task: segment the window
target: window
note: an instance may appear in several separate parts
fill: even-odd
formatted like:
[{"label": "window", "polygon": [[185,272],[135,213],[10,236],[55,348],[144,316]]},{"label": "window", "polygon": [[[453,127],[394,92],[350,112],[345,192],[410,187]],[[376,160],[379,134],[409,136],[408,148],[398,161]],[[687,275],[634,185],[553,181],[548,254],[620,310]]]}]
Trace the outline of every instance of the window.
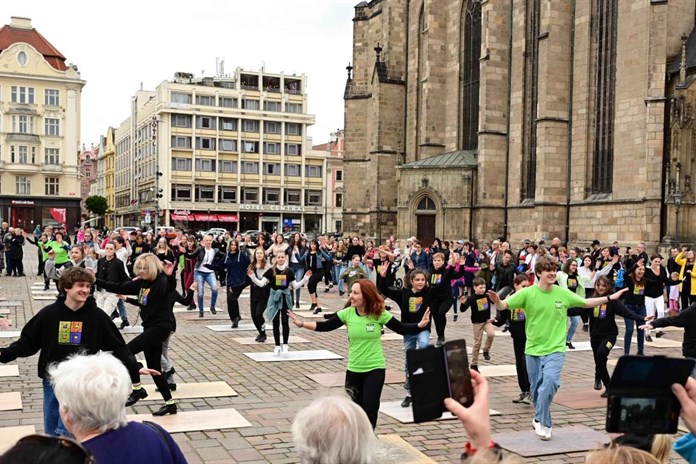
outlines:
[{"label": "window", "polygon": [[285,189],[285,196],[284,200],[286,205],[301,205],[301,191],[293,189]]},{"label": "window", "polygon": [[302,104],[298,103],[286,103],[286,112],[288,113],[292,113],[301,114],[302,112]]},{"label": "window", "polygon": [[461,102],[462,114],[461,145],[463,150],[474,150],[478,148],[479,95],[480,73],[481,31],[481,2],[472,0],[463,3],[464,9],[462,13],[461,44],[462,51],[461,68]]},{"label": "window", "polygon": [[188,158],[172,158],[172,171],[191,171],[192,167],[192,160]]},{"label": "window", "polygon": [[28,134],[34,134],[34,116],[18,115],[12,115],[11,122],[11,132],[17,133]]},{"label": "window", "polygon": [[288,155],[301,155],[301,145],[297,144],[286,144],[285,147],[285,154]]},{"label": "window", "polygon": [[191,149],[192,147],[191,137],[181,136],[172,136],[171,139],[172,148],[178,148]]},{"label": "window", "polygon": [[16,176],[16,194],[20,194],[29,195],[31,192],[31,186],[29,178],[25,176]]},{"label": "window", "polygon": [[192,116],[190,115],[176,114],[172,114],[171,118],[172,118],[172,127],[191,128],[192,126]]},{"label": "window", "polygon": [[235,119],[225,118],[221,118],[221,128],[222,130],[235,131],[237,130],[237,120]]},{"label": "window", "polygon": [[285,167],[285,175],[288,176],[301,176],[301,165],[297,164],[286,164]]},{"label": "window", "polygon": [[305,206],[322,206],[322,192],[315,190],[305,190]]},{"label": "window", "polygon": [[279,176],[280,174],[280,164],[278,163],[264,163],[264,174],[267,175]]},{"label": "window", "polygon": [[59,90],[55,89],[45,89],[44,96],[44,106],[60,106]]},{"label": "window", "polygon": [[196,137],[196,147],[197,149],[208,150],[215,150],[215,143],[216,139],[205,137]]},{"label": "window", "polygon": [[264,142],[263,147],[263,153],[266,154],[276,155],[280,154],[280,143]]},{"label": "window", "polygon": [[418,202],[417,210],[422,211],[433,211],[437,209],[435,203],[430,197],[426,196],[421,199],[419,203]]},{"label": "window", "polygon": [[335,230],[338,231],[342,231],[342,221],[340,220],[336,220],[335,223]]},{"label": "window", "polygon": [[264,204],[279,204],[280,202],[280,190],[278,189],[274,189],[264,188]]},{"label": "window", "polygon": [[198,116],[196,118],[196,128],[203,129],[216,129],[216,118],[212,117]]},{"label": "window", "polygon": [[260,108],[260,104],[259,100],[251,99],[243,99],[242,102],[242,107],[243,109],[252,110],[259,110]]},{"label": "window", "polygon": [[237,151],[237,142],[236,140],[228,139],[220,139],[219,142],[219,150],[222,151]]},{"label": "window", "polygon": [[19,146],[18,147],[18,160],[17,162],[21,164],[27,164],[28,162],[28,147],[26,146],[21,145]]},{"label": "window", "polygon": [[258,203],[258,189],[254,188],[242,187],[242,198],[244,203]]},{"label": "window", "polygon": [[259,172],[259,166],[257,162],[249,162],[245,161],[243,162],[242,163],[242,173],[245,174],[258,174]]},{"label": "window", "polygon": [[531,200],[535,198],[536,184],[536,166],[537,128],[536,124],[538,96],[538,70],[540,19],[540,0],[527,0],[527,28],[526,33],[525,74],[523,129],[523,169],[521,196],[522,200]]},{"label": "window", "polygon": [[595,43],[596,48],[595,77],[594,139],[592,173],[592,194],[605,193],[611,193],[613,180],[614,121],[616,100],[615,96],[616,78],[616,56],[618,0],[598,0],[597,7],[597,23]]},{"label": "window", "polygon": [[320,166],[314,166],[308,165],[304,167],[306,168],[305,173],[306,177],[322,177],[322,167]]},{"label": "window", "polygon": [[44,152],[44,164],[49,165],[60,165],[59,149],[55,148],[46,148]]},{"label": "window", "polygon": [[242,120],[243,124],[243,131],[246,132],[259,132],[259,121],[249,120]]},{"label": "window", "polygon": [[91,178],[91,169],[88,167],[86,167],[84,173],[85,177],[89,178],[90,176]]},{"label": "window", "polygon": [[195,167],[196,171],[209,172],[215,172],[215,160],[207,159],[196,159],[195,163]]},{"label": "window", "polygon": [[268,111],[279,112],[281,111],[281,102],[277,101],[264,101],[264,111]]},{"label": "window", "polygon": [[342,208],[343,206],[343,194],[341,193],[336,193],[335,196],[334,206],[338,208]]},{"label": "window", "polygon": [[206,202],[214,202],[215,188],[214,186],[195,186],[195,201]]},{"label": "window", "polygon": [[338,181],[343,181],[343,174],[342,170],[337,170],[335,174],[335,180]]},{"label": "window", "polygon": [[12,103],[33,104],[35,103],[34,94],[34,88],[29,87],[17,86],[11,86],[11,99]]},{"label": "window", "polygon": [[191,104],[192,102],[192,96],[191,94],[181,93],[172,92],[171,97],[171,102],[173,103],[186,104]]},{"label": "window", "polygon": [[172,201],[190,201],[192,197],[191,192],[191,185],[181,185],[173,184],[171,188],[171,195]]},{"label": "window", "polygon": [[244,154],[245,153],[258,153],[258,142],[246,141],[242,141],[242,146]]},{"label": "window", "polygon": [[300,125],[295,123],[287,123],[286,126],[286,135],[300,135]]},{"label": "window", "polygon": [[228,187],[220,186],[218,189],[218,201],[224,203],[233,203],[237,201],[237,191],[236,187]]},{"label": "window", "polygon": [[197,105],[210,106],[216,106],[215,103],[215,96],[205,95],[197,95],[196,98],[196,103]]},{"label": "window", "polygon": [[45,135],[50,136],[60,136],[60,120],[55,118],[45,118]]},{"label": "window", "polygon": [[219,106],[222,107],[233,108],[237,108],[238,102],[236,98],[223,97],[219,97]]},{"label": "window", "polygon": [[46,177],[45,180],[45,195],[50,196],[59,196],[59,178],[55,177]]},{"label": "window", "polygon": [[219,161],[219,170],[220,172],[231,173],[236,173],[237,171],[237,162],[235,161],[230,161],[223,160]]},{"label": "window", "polygon": [[268,134],[280,134],[281,130],[280,123],[276,122],[268,122],[268,121],[264,123],[264,132]]}]

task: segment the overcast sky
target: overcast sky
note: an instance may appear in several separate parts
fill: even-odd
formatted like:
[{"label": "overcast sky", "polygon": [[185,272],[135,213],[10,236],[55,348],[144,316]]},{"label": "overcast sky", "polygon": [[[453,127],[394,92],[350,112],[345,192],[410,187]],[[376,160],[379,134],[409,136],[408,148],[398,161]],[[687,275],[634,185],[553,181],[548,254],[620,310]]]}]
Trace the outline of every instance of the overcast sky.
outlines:
[{"label": "overcast sky", "polygon": [[77,65],[83,79],[87,81],[82,98],[81,140],[87,145],[97,142],[109,126],[117,127],[128,117],[130,98],[141,85],[151,91],[164,80],[171,80],[177,71],[210,76],[215,74],[216,57],[225,60],[225,73],[232,73],[237,66],[247,70],[259,70],[263,65],[268,73],[307,74],[309,112],[316,115],[316,124],[308,129],[315,144],[328,141],[330,132],[343,127],[343,92],[347,75],[345,68],[352,58],[352,21],[356,0],[201,0],[193,1],[171,0],[123,0],[114,2],[67,0],[60,2],[42,0],[4,1],[2,24],[9,24],[11,16],[31,17],[33,26],[66,57],[66,61]]}]

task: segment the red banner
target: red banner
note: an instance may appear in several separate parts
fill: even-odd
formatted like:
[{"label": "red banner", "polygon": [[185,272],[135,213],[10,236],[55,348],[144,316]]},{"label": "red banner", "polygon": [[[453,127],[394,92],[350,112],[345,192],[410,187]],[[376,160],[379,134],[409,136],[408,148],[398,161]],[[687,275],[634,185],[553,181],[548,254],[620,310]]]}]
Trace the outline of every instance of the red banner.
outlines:
[{"label": "red banner", "polygon": [[219,222],[230,222],[234,223],[239,222],[238,216],[235,214],[217,214],[217,218]]},{"label": "red banner", "polygon": [[50,212],[51,217],[56,221],[62,224],[66,223],[66,208],[50,208],[49,212]]}]

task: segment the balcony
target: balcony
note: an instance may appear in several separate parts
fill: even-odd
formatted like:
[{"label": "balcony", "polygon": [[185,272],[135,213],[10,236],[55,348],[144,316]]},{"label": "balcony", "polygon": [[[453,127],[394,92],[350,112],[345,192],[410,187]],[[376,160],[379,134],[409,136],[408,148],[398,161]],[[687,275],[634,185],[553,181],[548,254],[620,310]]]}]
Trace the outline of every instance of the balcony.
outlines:
[{"label": "balcony", "polygon": [[63,171],[63,165],[61,164],[47,164],[43,163],[42,165],[41,163],[41,170],[51,172],[59,172],[59,173]]},{"label": "balcony", "polygon": [[3,163],[4,169],[8,172],[19,174],[27,173],[28,174],[38,173],[40,169],[38,164],[20,163]]}]

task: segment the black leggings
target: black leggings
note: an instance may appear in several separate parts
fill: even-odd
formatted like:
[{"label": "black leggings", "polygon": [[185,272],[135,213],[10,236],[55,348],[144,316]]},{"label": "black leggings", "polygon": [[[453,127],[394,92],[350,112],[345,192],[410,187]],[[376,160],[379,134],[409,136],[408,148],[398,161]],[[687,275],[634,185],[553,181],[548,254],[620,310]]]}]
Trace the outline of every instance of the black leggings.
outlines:
[{"label": "black leggings", "polygon": [[517,335],[512,335],[518,384],[521,392],[530,392],[530,385],[527,371],[525,354],[526,336],[524,333]]},{"label": "black leggings", "polygon": [[290,332],[288,312],[288,308],[286,308],[285,301],[283,301],[283,308],[277,313],[272,322],[273,324],[273,334],[274,338],[275,346],[280,346],[280,325],[282,319],[283,337],[283,344],[288,344],[289,336]]},{"label": "black leggings", "polygon": [[251,317],[254,324],[259,334],[265,334],[265,321],[263,316],[267,303],[267,299],[259,298],[258,300],[250,302],[250,307]]},{"label": "black leggings", "polygon": [[595,380],[601,380],[606,389],[608,387],[610,378],[607,367],[607,360],[610,353],[616,342],[616,336],[611,335],[603,338],[591,338],[591,346],[593,351],[595,364]]},{"label": "black leggings", "polygon": [[696,295],[690,295],[691,291],[690,286],[684,285],[683,284],[682,289],[680,296],[681,302],[681,311],[685,310],[688,307],[693,303],[696,302]]},{"label": "black leggings", "polygon": [[438,337],[444,339],[445,335],[445,329],[447,321],[445,316],[452,306],[452,300],[448,295],[444,301],[435,301],[431,302],[431,306],[433,309],[432,313],[433,319],[435,323],[436,332]]},{"label": "black leggings", "polygon": [[227,286],[227,306],[230,319],[233,323],[236,318],[240,317],[239,303],[238,299],[240,295],[246,286],[247,285],[242,284],[237,286]]},{"label": "black leggings", "polygon": [[[134,356],[141,352],[144,353],[148,368],[156,370],[161,372],[161,366],[162,344],[172,333],[170,328],[156,327],[144,328],[144,332],[136,337],[127,344],[129,350]],[[172,397],[167,380],[166,376],[162,375],[151,375],[164,400],[169,401]],[[139,383],[139,377],[135,383]]]},{"label": "black leggings", "polygon": [[307,284],[307,288],[310,295],[316,295],[317,291],[317,286],[321,281],[323,277],[323,271],[320,269],[312,272],[312,274]]},{"label": "black leggings", "polygon": [[324,263],[324,267],[322,269],[323,276],[325,285],[328,285],[332,283],[332,274],[331,276],[332,267],[328,261]]},{"label": "black leggings", "polygon": [[355,403],[359,405],[365,412],[372,425],[373,430],[376,428],[381,395],[385,380],[385,369],[376,369],[371,371],[360,373],[346,371],[345,382],[345,389]]}]

